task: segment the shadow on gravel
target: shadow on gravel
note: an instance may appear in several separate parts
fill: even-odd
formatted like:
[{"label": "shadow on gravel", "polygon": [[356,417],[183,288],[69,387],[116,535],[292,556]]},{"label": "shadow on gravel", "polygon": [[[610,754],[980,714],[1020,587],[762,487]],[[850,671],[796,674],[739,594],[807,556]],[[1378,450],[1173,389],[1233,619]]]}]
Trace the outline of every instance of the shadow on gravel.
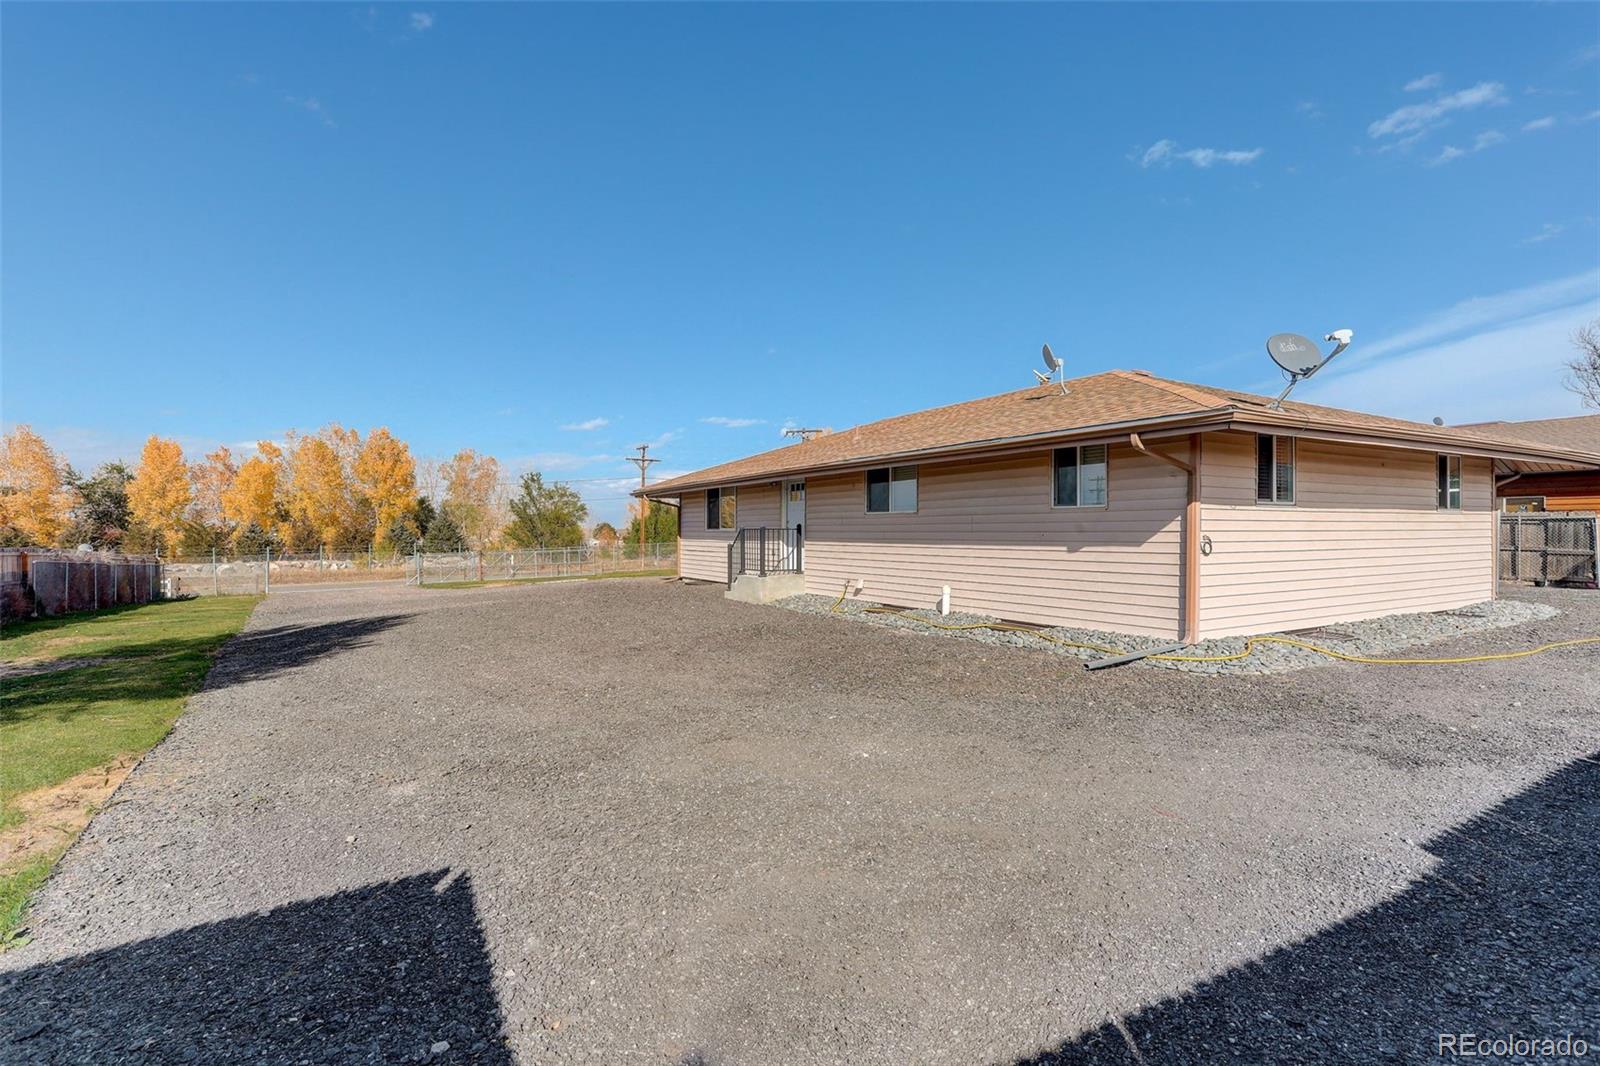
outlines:
[{"label": "shadow on gravel", "polygon": [[207,679],[207,689],[257,680],[365,645],[370,639],[395,627],[413,616],[409,614],[388,614],[309,625],[287,625],[243,632],[225,645]]},{"label": "shadow on gravel", "polygon": [[[5,1004],[0,1060],[7,1062],[355,1062],[442,1061],[511,1063],[468,875],[449,881],[446,869],[280,907],[265,913],[193,927],[172,934],[18,972],[0,980],[0,1002]],[[431,1051],[443,1041],[449,1050]]]},{"label": "shadow on gravel", "polygon": [[[7,720],[19,721],[42,711],[66,719],[110,701],[145,701],[182,696],[194,688],[194,681],[166,668],[198,653],[209,654],[216,644],[215,637],[147,641],[124,646],[93,664],[65,670],[7,678],[3,713]],[[291,625],[240,633],[225,644],[208,674],[203,657],[192,660],[206,678],[205,687],[211,689],[257,680],[365,645],[369,639],[412,617],[408,614],[378,616],[311,625]]]},{"label": "shadow on gravel", "polygon": [[1424,845],[1439,861],[1435,871],[1391,899],[1297,943],[1041,1054],[1016,1061],[1024,1066],[1094,1063],[1381,1061],[1436,1059],[1442,1033],[1557,1038],[1569,1033],[1596,1045],[1595,1008],[1600,996],[1600,755],[1580,760]]}]

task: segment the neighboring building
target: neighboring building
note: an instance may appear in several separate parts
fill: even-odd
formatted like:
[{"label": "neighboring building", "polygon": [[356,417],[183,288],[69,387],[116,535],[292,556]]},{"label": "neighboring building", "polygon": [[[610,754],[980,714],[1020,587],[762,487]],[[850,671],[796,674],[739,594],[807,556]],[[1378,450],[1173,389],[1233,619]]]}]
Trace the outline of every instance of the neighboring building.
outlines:
[{"label": "neighboring building", "polygon": [[[1507,511],[1561,511],[1600,512],[1600,468],[1581,471],[1525,474],[1503,481],[1496,486],[1500,505]],[[1600,454],[1600,414],[1553,419],[1513,422],[1489,422],[1457,427],[1487,434]]]},{"label": "neighboring building", "polygon": [[1400,612],[1449,609],[1495,596],[1495,478],[1600,465],[1600,454],[1292,402],[1274,410],[1267,398],[1117,370],[1069,381],[1066,395],[1055,383],[870,423],[661,482],[643,494],[680,501],[680,573],[684,578],[728,582],[736,569],[798,572],[805,591],[904,606],[934,607],[948,585],[951,609],[1046,625],[1071,625],[1183,639],[1284,630]]}]

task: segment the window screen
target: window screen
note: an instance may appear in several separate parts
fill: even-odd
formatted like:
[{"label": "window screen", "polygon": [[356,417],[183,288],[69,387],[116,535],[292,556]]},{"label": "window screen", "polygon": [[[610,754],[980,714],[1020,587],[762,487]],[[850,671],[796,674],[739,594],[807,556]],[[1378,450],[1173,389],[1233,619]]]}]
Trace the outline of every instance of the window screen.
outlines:
[{"label": "window screen", "polygon": [[706,529],[713,530],[720,528],[720,510],[719,501],[721,492],[717,489],[709,489],[706,494]]},{"label": "window screen", "polygon": [[1053,454],[1053,503],[1060,507],[1089,506],[1104,506],[1108,498],[1108,476],[1107,445],[1089,445],[1056,449]]},{"label": "window screen", "polygon": [[1459,510],[1462,505],[1461,461],[1459,456],[1440,454],[1437,459],[1438,479],[1438,507],[1442,509]]},{"label": "window screen", "polygon": [[1256,499],[1260,502],[1293,503],[1295,498],[1295,440],[1291,437],[1268,435],[1258,435],[1257,443]]},{"label": "window screen", "polygon": [[918,468],[913,465],[869,470],[866,477],[867,495],[867,511],[873,513],[904,512],[915,512],[918,506]]}]

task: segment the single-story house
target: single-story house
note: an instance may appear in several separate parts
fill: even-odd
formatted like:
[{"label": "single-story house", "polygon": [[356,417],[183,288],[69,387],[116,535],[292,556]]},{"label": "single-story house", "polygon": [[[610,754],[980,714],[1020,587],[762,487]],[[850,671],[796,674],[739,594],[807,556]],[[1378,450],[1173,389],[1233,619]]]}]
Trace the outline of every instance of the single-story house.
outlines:
[{"label": "single-story house", "polygon": [[1027,623],[1077,626],[1187,640],[1292,629],[1400,612],[1448,609],[1493,598],[1496,586],[1496,481],[1506,477],[1600,466],[1600,454],[1289,401],[1163,379],[1142,371],[1116,370],[1050,384],[864,424],[653,484],[638,494],[679,504],[681,577],[724,583],[782,573],[787,589],[909,607],[947,607]]},{"label": "single-story house", "polygon": [[[1497,487],[1497,497],[1505,511],[1600,512],[1600,469],[1585,470],[1526,474],[1502,480]],[[1459,427],[1478,432],[1593,453],[1600,452],[1600,414],[1552,419],[1512,422],[1505,421],[1472,424]]]}]

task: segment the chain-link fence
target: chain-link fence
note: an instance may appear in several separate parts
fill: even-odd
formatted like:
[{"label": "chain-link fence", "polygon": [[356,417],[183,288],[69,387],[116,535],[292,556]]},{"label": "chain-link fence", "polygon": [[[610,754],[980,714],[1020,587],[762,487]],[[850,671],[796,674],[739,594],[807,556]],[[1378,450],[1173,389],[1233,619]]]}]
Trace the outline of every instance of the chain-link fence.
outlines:
[{"label": "chain-link fence", "polygon": [[30,549],[0,549],[0,617],[9,620],[35,615],[54,616],[76,611],[98,610],[125,604],[146,603],[163,596],[161,565],[155,558],[95,552]]},{"label": "chain-link fence", "polygon": [[216,555],[179,557],[163,560],[163,574],[171,595],[267,594],[276,586],[407,579],[413,572],[413,556],[391,551],[356,550],[335,552],[269,553],[250,555]]},{"label": "chain-link fence", "polygon": [[1600,576],[1600,533],[1595,515],[1586,513],[1518,512],[1501,516],[1499,573],[1502,580],[1541,584],[1556,583],[1595,587]]},{"label": "chain-link fence", "polygon": [[564,549],[526,549],[478,552],[420,553],[412,560],[411,582],[421,585],[477,581],[527,580],[569,577],[586,577],[635,572],[668,571],[676,569],[677,547],[675,542],[640,544],[590,545]]}]

